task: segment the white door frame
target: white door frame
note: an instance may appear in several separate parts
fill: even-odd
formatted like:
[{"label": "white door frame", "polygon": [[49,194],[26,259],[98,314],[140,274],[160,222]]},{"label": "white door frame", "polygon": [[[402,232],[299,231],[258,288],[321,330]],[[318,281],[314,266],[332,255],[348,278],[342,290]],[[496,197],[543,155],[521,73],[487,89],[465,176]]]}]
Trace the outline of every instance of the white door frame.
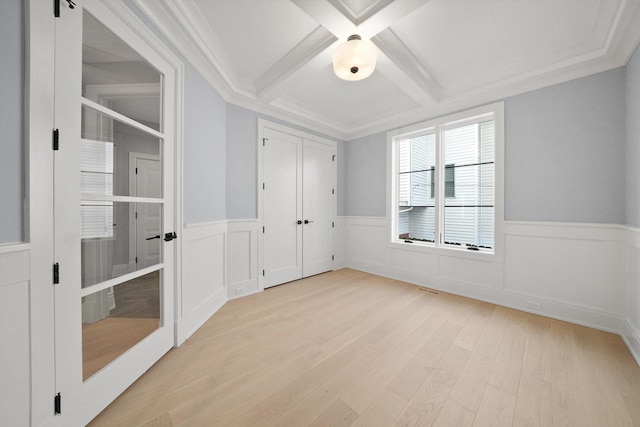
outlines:
[{"label": "white door frame", "polygon": [[[53,247],[53,184],[53,152],[51,148],[52,130],[54,126],[54,66],[55,20],[51,3],[38,0],[27,0],[24,5],[27,24],[26,50],[27,66],[27,95],[25,99],[27,152],[25,156],[28,170],[27,190],[29,203],[27,236],[31,250],[30,278],[32,283],[30,299],[31,385],[31,411],[30,416],[32,425],[63,425],[64,421],[53,413],[53,399],[56,393],[54,348],[54,288],[52,283]],[[179,319],[181,284],[181,236],[183,212],[182,208],[183,104],[184,66],[178,57],[121,0],[102,0],[105,6],[112,10],[126,26],[132,29],[160,56],[174,69],[176,86],[171,88],[174,94],[175,102],[173,138],[175,147],[173,167],[175,185],[173,189],[175,202],[174,223],[179,235],[174,248],[175,321]],[[61,13],[71,13],[65,1],[61,2]]]},{"label": "white door frame", "polygon": [[[335,147],[337,152],[337,142],[329,139],[320,137],[306,132],[269,121],[264,119],[258,118],[257,161],[257,180],[256,184],[257,192],[258,222],[258,291],[263,291],[265,288],[265,278],[262,273],[264,269],[264,235],[261,231],[264,224],[264,202],[263,198],[264,166],[264,147],[265,129],[271,129],[299,137],[305,140],[310,140]],[[334,197],[332,210],[334,219],[337,217],[337,201],[338,195],[336,190],[336,197]],[[332,241],[335,249],[335,228],[332,228]],[[334,179],[337,180],[337,169]]]},{"label": "white door frame", "polygon": [[[160,156],[149,154],[133,152],[129,152],[129,195],[136,195],[136,182],[137,176],[135,171],[138,159],[155,160],[160,162]],[[129,270],[135,265],[135,259],[137,255],[137,224],[134,210],[129,210]],[[135,229],[135,233],[130,232]]]}]

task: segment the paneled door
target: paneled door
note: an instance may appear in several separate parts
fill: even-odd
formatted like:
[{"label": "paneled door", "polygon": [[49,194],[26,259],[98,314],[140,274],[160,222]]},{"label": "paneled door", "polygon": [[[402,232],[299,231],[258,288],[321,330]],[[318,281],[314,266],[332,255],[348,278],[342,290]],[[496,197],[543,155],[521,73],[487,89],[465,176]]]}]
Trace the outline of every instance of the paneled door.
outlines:
[{"label": "paneled door", "polygon": [[[108,2],[96,0],[77,0],[74,9],[62,2],[60,17],[55,20],[55,140],[53,188],[54,192],[54,235],[55,361],[58,425],[85,425],[161,357],[173,345],[174,243],[174,106],[175,70],[141,39],[110,7]],[[139,96],[140,88],[144,88],[146,96]]]},{"label": "paneled door", "polygon": [[270,124],[262,129],[263,142],[260,148],[261,170],[260,196],[263,287],[269,287],[328,271],[333,268],[333,234],[336,211],[336,146],[334,142],[325,140],[290,129]]}]

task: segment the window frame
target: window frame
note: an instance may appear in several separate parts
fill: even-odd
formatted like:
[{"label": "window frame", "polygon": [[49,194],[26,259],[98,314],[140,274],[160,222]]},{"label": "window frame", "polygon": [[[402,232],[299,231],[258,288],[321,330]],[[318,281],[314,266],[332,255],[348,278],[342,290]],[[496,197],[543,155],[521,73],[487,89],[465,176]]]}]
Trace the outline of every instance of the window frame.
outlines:
[{"label": "window frame", "polygon": [[[504,240],[503,234],[504,216],[504,101],[467,110],[393,130],[387,133],[387,215],[389,246],[395,249],[483,260],[498,261],[503,260]],[[421,135],[436,131],[436,146],[441,143],[440,139],[446,129],[476,122],[483,117],[493,116],[495,138],[494,145],[494,239],[493,250],[470,251],[465,247],[457,247],[440,243],[438,237],[434,243],[415,241],[407,244],[398,237],[399,216],[397,207],[398,187],[398,165],[396,141]],[[435,184],[436,216],[435,225],[437,233],[442,232],[443,221],[441,215],[443,211],[439,204],[444,202],[445,183],[435,174],[437,180]],[[445,167],[444,162],[444,153],[436,147],[436,164],[441,168]]]}]

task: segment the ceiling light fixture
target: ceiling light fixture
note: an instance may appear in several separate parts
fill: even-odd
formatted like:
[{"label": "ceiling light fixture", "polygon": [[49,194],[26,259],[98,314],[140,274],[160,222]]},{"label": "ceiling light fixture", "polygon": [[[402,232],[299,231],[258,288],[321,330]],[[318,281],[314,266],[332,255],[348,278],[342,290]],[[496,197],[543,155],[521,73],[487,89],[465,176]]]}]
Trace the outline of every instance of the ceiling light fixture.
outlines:
[{"label": "ceiling light fixture", "polygon": [[335,74],[342,79],[350,81],[355,81],[364,79],[371,75],[375,69],[377,54],[376,46],[369,40],[362,40],[359,35],[351,35],[346,43],[341,44],[333,53],[333,66]]}]

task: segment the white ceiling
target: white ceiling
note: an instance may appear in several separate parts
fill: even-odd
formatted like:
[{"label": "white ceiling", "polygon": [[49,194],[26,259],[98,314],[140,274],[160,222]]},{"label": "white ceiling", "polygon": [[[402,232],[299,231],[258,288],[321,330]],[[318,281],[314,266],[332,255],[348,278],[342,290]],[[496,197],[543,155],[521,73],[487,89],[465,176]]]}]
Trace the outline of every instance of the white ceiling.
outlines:
[{"label": "white ceiling", "polygon": [[[228,102],[249,108],[346,140],[385,130],[580,77],[625,65],[640,41],[640,0],[133,0]],[[331,64],[332,51],[352,33],[371,38],[379,49],[377,69],[372,76],[362,81],[346,82],[335,76]]]}]

